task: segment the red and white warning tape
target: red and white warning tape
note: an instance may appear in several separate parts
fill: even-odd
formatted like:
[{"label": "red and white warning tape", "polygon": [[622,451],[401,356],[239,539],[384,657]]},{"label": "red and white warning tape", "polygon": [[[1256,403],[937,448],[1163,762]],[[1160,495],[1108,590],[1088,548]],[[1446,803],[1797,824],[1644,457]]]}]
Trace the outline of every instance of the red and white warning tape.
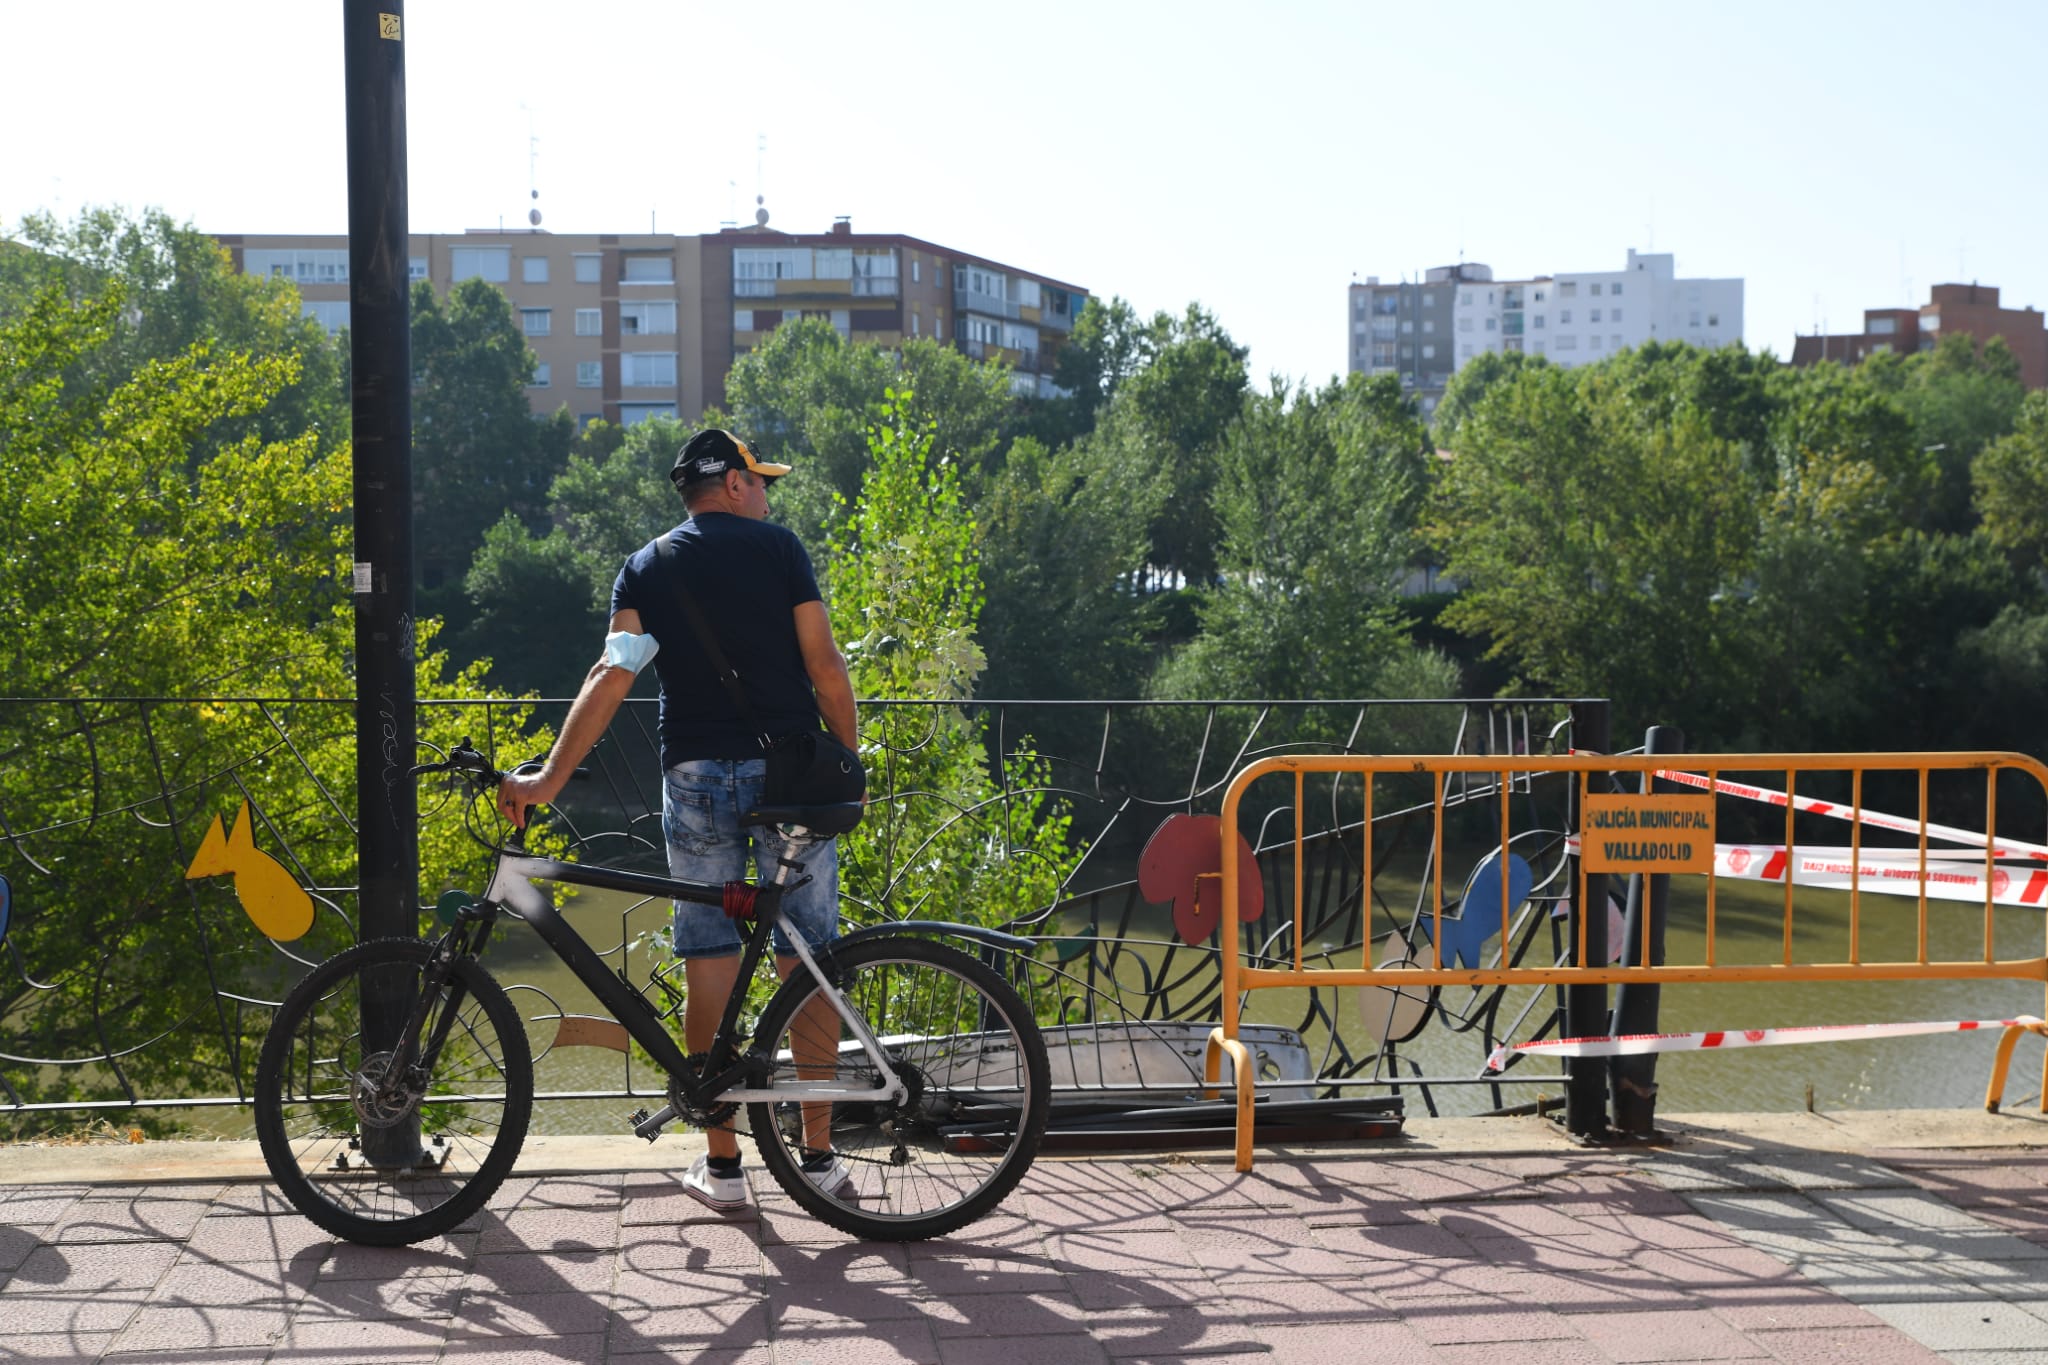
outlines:
[{"label": "red and white warning tape", "polygon": [[1599,1057],[1770,1046],[2024,1027],[2039,1029],[2043,1021],[2028,1015],[2011,1019],[1967,1021],[1804,1026],[1767,1029],[1632,1035],[1536,1041],[1496,1048],[1487,1060],[1486,1071],[1503,1071],[1510,1057],[1518,1054],[1566,1057]]},{"label": "red and white warning tape", "polygon": [[[1783,883],[1789,873],[1794,885],[1840,890],[1855,886],[1865,891],[1918,898],[1923,883],[1917,850],[1861,849],[1860,859],[1852,860],[1852,849],[1845,846],[1800,846],[1790,856],[1782,845],[1715,845],[1715,869],[1718,876]],[[1930,898],[1981,903],[1986,899],[1986,870],[1983,862],[1929,857],[1925,872],[1925,892]],[[2048,903],[2048,868],[1993,866],[1990,871],[1990,900],[1997,905],[2040,907]]]},{"label": "red and white warning tape", "polygon": [[[1830,817],[1918,837],[1921,828],[1920,821],[1807,797],[1792,797],[1793,808],[1800,812]],[[1788,800],[1786,792],[1719,779],[1710,782],[1704,775],[1680,770],[1657,770],[1655,775],[1671,781],[1722,794],[1742,797],[1783,808]],[[1976,851],[1985,848],[1986,834],[1931,822],[1926,827],[1929,839],[1965,845]],[[2048,862],[2048,845],[2001,839],[1992,851],[1994,856]],[[1875,850],[1864,850],[1867,859]]]},{"label": "red and white warning tape", "polygon": [[[1791,855],[1784,846],[1772,844],[1716,844],[1714,868],[1717,876],[1743,880],[1783,883],[1789,871],[1793,885],[1847,891],[1854,885],[1862,891],[1919,898],[1922,879],[1918,849],[1864,848],[1856,860],[1849,846],[1801,846]],[[1985,868],[1981,861],[1929,856],[1925,872],[1926,893],[1930,898],[1983,904],[1985,897]],[[1990,875],[1991,901],[1999,905],[2048,908],[2048,868],[1993,866]],[[1577,854],[1581,845],[1576,835],[1566,840],[1568,853]]]}]

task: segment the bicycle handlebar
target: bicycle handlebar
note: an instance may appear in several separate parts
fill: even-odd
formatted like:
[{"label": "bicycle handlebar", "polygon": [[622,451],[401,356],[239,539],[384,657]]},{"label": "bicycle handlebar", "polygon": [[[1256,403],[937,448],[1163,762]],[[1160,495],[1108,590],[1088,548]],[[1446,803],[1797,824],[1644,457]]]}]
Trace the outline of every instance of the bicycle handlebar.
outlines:
[{"label": "bicycle handlebar", "polygon": [[[469,738],[465,737],[460,744],[449,750],[446,759],[440,762],[414,766],[408,770],[408,776],[412,777],[441,772],[459,772],[476,779],[480,790],[498,785],[508,773],[495,768],[491,761],[473,747]],[[538,760],[530,760],[515,766],[509,773],[516,774],[528,769],[538,770],[541,765]],[[590,776],[587,768],[577,767],[572,773],[572,778],[582,779]]]}]

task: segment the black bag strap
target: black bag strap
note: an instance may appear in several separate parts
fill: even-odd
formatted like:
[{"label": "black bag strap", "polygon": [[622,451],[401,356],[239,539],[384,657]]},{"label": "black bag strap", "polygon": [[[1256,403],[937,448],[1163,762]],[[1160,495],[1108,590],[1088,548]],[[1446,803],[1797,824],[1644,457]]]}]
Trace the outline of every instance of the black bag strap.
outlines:
[{"label": "black bag strap", "polygon": [[720,681],[735,704],[744,723],[756,731],[757,742],[765,752],[774,747],[754,710],[737,673],[728,660],[709,621],[685,586],[672,533],[664,533],[653,542],[658,559],[667,565],[677,599]]}]

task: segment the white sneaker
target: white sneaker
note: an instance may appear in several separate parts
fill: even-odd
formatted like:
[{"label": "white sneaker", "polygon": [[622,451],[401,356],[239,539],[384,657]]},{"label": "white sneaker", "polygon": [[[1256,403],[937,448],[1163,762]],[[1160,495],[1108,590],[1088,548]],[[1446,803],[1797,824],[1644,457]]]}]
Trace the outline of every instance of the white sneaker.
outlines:
[{"label": "white sneaker", "polygon": [[685,1192],[714,1211],[728,1214],[746,1210],[749,1206],[749,1187],[743,1175],[720,1176],[710,1172],[707,1155],[700,1155],[686,1172],[682,1182]]},{"label": "white sneaker", "polygon": [[854,1173],[835,1153],[827,1166],[818,1171],[803,1171],[805,1178],[828,1197],[843,1203],[856,1202]]}]

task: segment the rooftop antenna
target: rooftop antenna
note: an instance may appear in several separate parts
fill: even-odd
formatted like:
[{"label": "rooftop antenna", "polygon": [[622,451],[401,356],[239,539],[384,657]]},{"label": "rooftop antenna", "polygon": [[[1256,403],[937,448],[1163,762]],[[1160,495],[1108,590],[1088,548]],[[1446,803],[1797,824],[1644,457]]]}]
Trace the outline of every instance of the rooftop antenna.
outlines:
[{"label": "rooftop antenna", "polygon": [[530,204],[528,220],[531,227],[538,230],[542,221],[542,214],[537,205],[539,194],[537,186],[537,168],[539,140],[534,130],[533,110],[523,102],[520,107],[526,111],[529,128],[529,184]]},{"label": "rooftop antenna", "polygon": [[767,141],[765,133],[757,133],[756,200],[757,207],[754,216],[756,227],[766,227],[770,216],[765,207],[765,199],[763,187],[765,156]]}]

